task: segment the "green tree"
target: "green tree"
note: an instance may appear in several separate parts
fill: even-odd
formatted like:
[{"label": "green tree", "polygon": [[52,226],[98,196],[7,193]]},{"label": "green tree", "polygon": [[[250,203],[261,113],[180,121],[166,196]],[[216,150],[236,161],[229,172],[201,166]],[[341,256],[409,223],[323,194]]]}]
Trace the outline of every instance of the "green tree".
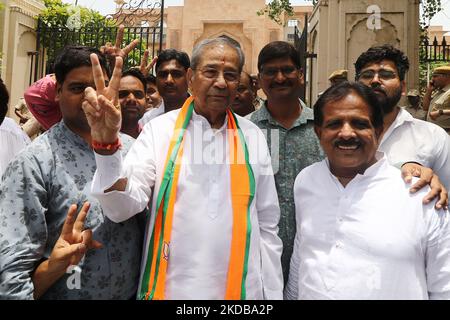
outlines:
[{"label": "green tree", "polygon": [[91,25],[101,25],[105,24],[106,20],[100,13],[94,10],[90,9],[80,6],[75,7],[72,5],[64,3],[60,0],[44,0],[45,9],[38,17],[41,21],[45,23],[47,27],[66,27],[71,23],[70,18],[76,16],[77,20],[79,11],[79,27],[83,27]]},{"label": "green tree", "polygon": [[265,7],[259,10],[257,13],[258,16],[266,15],[272,20],[276,22],[277,24],[282,25],[282,19],[281,17],[285,14],[291,17],[294,13],[293,8],[291,5],[289,0],[272,0],[272,1],[265,5]]},{"label": "green tree", "polygon": [[[282,18],[284,15],[291,16],[294,14],[293,8],[289,0],[273,0],[266,4],[264,8],[263,8],[256,12],[258,16],[266,15],[272,20],[276,22],[277,24],[282,25]],[[315,6],[319,0],[310,0],[310,2]]]},{"label": "green tree", "polygon": [[[429,48],[424,47],[427,39],[431,45],[434,39],[428,39],[427,30],[433,17],[440,11],[442,10],[442,5],[441,0],[421,0],[420,5],[420,13],[421,11],[419,22],[420,40],[419,63],[419,88],[421,92],[425,91],[429,81],[428,76],[429,75],[428,71],[431,71],[435,68],[448,63],[443,61],[429,61],[427,58],[427,49],[428,51],[428,57],[434,56],[434,52],[430,52]],[[441,54],[436,54],[436,57],[438,60],[442,58]]]},{"label": "green tree", "polygon": [[[98,47],[107,42],[113,41],[115,36],[115,30],[110,30],[114,25],[103,17],[99,12],[80,6],[75,7],[72,5],[64,3],[60,0],[44,0],[45,8],[43,12],[37,17],[39,25],[38,27],[41,47],[45,47],[48,61],[52,63],[59,50],[69,44],[77,44]],[[98,36],[103,34],[103,38]]]}]

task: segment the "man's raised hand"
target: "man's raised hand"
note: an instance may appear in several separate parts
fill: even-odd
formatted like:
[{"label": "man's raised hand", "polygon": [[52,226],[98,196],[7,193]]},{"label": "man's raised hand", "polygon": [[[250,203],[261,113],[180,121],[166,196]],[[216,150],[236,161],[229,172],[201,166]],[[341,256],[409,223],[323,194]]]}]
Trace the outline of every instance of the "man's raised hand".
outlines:
[{"label": "man's raised hand", "polygon": [[77,205],[71,205],[69,210],[60,235],[54,246],[49,258],[39,264],[32,274],[32,278],[34,289],[33,295],[35,300],[40,298],[56,281],[62,277],[70,265],[77,265],[89,249],[97,249],[102,247],[102,244],[92,239],[92,231],[89,229],[84,229],[84,224],[90,205],[85,201],[77,217]]},{"label": "man's raised hand", "polygon": [[155,64],[157,60],[157,57],[154,57],[150,63],[148,63],[149,55],[149,49],[145,50],[144,54],[141,60],[141,63],[139,69],[144,76],[146,76],[148,75]]},{"label": "man's raised hand", "polygon": [[114,46],[113,47],[111,43],[106,43],[105,45],[101,47],[100,51],[109,57],[115,58],[120,57],[124,60],[130,52],[138,45],[140,39],[136,39],[123,48],[121,48],[121,45],[123,41],[124,33],[124,25],[120,25],[117,32],[116,39]]},{"label": "man's raised hand", "polygon": [[101,143],[113,143],[117,140],[121,125],[121,116],[120,105],[118,97],[118,92],[119,88],[123,62],[121,56],[116,59],[114,70],[108,85],[105,85],[105,81],[103,72],[96,54],[91,54],[92,70],[96,89],[89,87],[85,89],[85,97],[82,106],[87,118],[89,124],[91,128],[91,136],[94,141]]},{"label": "man's raised hand", "polygon": [[102,244],[92,239],[92,231],[89,229],[84,229],[84,223],[90,206],[87,201],[82,207],[77,217],[77,210],[77,205],[72,205],[70,207],[59,238],[56,243],[48,260],[50,270],[60,270],[64,272],[71,265],[77,265],[89,249],[97,249],[102,247]]}]

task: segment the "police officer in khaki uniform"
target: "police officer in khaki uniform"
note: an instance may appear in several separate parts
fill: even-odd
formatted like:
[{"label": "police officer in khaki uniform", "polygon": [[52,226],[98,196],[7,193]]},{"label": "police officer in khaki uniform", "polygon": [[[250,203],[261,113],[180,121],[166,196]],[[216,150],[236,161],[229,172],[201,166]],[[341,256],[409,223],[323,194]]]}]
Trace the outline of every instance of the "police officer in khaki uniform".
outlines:
[{"label": "police officer in khaki uniform", "polygon": [[439,67],[434,69],[431,80],[424,98],[424,108],[428,113],[427,120],[440,126],[446,130],[450,135],[450,65]]},{"label": "police officer in khaki uniform", "polygon": [[407,96],[407,105],[405,106],[405,110],[409,112],[414,118],[422,120],[426,120],[427,113],[424,111],[421,105],[421,100],[419,92],[417,89],[412,89],[408,91]]},{"label": "police officer in khaki uniform", "polygon": [[348,70],[341,69],[343,70],[336,70],[332,73],[330,75],[328,79],[330,82],[331,86],[333,86],[339,84],[343,82],[348,81]]}]

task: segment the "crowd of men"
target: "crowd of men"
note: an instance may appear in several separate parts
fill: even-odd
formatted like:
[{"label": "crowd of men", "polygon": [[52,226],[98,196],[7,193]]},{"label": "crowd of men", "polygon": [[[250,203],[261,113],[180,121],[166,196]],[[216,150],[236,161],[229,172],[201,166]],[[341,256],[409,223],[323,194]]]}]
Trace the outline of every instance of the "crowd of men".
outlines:
[{"label": "crowd of men", "polygon": [[[450,118],[450,67],[436,68],[424,100],[424,115],[440,125],[417,119],[399,104],[405,94],[409,61],[403,52],[389,45],[371,47],[356,59],[356,82],[348,81],[346,69],[330,75],[331,85],[310,108],[299,97],[299,89],[305,82],[298,51],[289,43],[281,41],[269,42],[259,53],[257,79],[245,71],[245,57],[239,45],[227,38],[206,39],[195,46],[190,58],[185,52],[167,48],[149,63],[147,52],[140,66],[123,71],[123,61],[136,43],[121,48],[121,28],[115,46],[98,49],[75,45],[62,49],[55,62],[54,73],[33,84],[24,95],[29,108],[46,131],[32,142],[20,136],[20,128],[11,133],[23,145],[2,140],[7,136],[0,130],[0,146],[14,145],[4,164],[2,154],[0,192],[0,299],[374,299],[450,299],[450,227],[447,190],[450,186],[450,137],[444,119]],[[1,81],[2,128],[8,104],[8,92]],[[417,91],[407,93],[412,108],[421,108]],[[258,98],[259,87],[267,99]]]}]

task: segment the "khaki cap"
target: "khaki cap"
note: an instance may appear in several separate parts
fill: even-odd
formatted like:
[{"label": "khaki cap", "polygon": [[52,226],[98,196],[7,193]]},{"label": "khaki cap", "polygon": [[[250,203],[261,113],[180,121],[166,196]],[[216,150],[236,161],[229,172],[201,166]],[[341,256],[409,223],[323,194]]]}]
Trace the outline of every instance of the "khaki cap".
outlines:
[{"label": "khaki cap", "polygon": [[419,91],[416,89],[412,89],[408,91],[407,96],[420,96]]},{"label": "khaki cap", "polygon": [[449,74],[450,76],[450,66],[440,66],[442,67],[438,67],[433,70],[433,74]]},{"label": "khaki cap", "polygon": [[328,79],[329,80],[331,80],[335,78],[343,78],[347,79],[348,74],[348,70],[341,69],[343,70],[336,70],[332,73],[330,75]]}]

